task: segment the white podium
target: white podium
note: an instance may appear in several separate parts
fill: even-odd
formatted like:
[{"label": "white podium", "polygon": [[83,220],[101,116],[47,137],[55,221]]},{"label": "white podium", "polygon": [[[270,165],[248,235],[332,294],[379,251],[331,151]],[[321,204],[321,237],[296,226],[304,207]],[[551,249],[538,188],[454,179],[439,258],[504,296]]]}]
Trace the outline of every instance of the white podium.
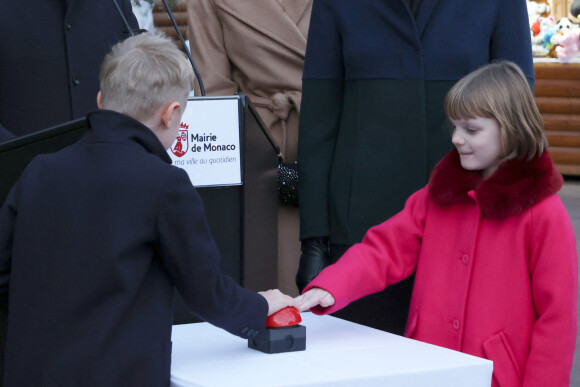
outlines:
[{"label": "white podium", "polygon": [[267,354],[247,348],[247,341],[232,335],[207,323],[198,323],[174,326],[172,337],[173,344],[171,374],[171,387],[200,386],[325,386],[378,386],[415,387],[419,386],[442,387],[490,387],[493,367],[491,361],[409,339],[329,316],[319,316],[303,312],[302,317],[307,330],[306,351],[277,354]]}]

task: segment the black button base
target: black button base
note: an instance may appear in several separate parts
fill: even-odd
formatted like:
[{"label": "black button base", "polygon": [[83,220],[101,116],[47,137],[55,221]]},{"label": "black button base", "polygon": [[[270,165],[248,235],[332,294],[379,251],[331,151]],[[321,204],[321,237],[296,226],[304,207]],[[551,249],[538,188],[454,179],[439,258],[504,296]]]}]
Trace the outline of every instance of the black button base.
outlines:
[{"label": "black button base", "polygon": [[302,351],[306,349],[306,327],[301,325],[296,325],[290,327],[272,328],[268,328],[255,337],[248,340],[248,347],[268,354],[289,352],[298,351]]}]

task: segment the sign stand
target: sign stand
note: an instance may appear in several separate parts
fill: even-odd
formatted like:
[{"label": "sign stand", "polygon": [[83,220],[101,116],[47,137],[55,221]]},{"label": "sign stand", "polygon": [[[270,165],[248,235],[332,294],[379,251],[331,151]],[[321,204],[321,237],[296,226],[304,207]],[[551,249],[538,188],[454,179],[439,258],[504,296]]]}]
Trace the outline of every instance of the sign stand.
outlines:
[{"label": "sign stand", "polygon": [[[220,251],[222,270],[244,287],[257,291],[277,288],[277,208],[278,204],[277,183],[278,148],[245,94],[225,97],[191,97],[183,116],[179,135],[169,151],[175,165],[185,169],[205,204],[207,217],[214,238]],[[180,295],[176,292],[174,311],[174,323],[179,324],[199,321],[188,312]]]}]

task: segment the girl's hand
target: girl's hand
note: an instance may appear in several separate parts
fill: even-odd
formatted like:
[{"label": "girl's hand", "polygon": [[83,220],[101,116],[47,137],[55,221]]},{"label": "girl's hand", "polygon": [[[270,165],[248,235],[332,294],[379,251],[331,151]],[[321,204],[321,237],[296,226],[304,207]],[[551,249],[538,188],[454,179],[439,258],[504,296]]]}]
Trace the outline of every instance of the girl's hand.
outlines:
[{"label": "girl's hand", "polygon": [[314,287],[302,295],[297,297],[295,300],[299,303],[299,308],[300,312],[308,310],[313,307],[319,305],[322,307],[327,307],[331,306],[335,303],[335,299],[330,293],[325,290],[320,288]]}]

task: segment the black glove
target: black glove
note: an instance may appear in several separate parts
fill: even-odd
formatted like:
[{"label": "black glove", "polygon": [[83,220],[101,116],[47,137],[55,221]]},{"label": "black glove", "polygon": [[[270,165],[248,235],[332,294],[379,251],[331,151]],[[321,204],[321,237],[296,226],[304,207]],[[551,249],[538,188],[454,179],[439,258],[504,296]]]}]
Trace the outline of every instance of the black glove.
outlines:
[{"label": "black glove", "polygon": [[303,290],[324,268],[330,264],[329,257],[328,237],[315,237],[302,240],[301,249],[302,253],[300,259],[298,271],[296,275],[296,284],[301,294]]}]

